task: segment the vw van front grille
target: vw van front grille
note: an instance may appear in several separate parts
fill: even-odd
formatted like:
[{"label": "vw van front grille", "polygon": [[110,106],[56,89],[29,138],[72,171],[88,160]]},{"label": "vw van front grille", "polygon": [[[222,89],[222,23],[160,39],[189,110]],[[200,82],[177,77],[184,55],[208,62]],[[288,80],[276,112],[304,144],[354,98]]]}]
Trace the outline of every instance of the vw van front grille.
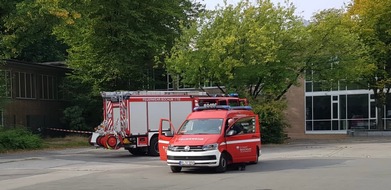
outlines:
[{"label": "vw van front grille", "polygon": [[202,148],[204,146],[200,145],[196,145],[198,146],[189,146],[190,150],[189,148],[188,151],[187,151],[185,147],[187,146],[175,146],[175,152],[193,152],[203,151]]}]

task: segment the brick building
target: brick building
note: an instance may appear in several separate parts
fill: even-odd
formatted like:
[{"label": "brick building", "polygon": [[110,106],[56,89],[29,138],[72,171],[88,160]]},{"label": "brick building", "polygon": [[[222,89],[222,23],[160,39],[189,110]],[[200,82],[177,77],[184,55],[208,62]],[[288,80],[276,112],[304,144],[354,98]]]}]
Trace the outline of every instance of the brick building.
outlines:
[{"label": "brick building", "polygon": [[67,103],[60,90],[60,84],[66,73],[70,71],[63,62],[31,63],[24,62],[13,60],[6,60],[4,65],[2,67],[3,78],[5,83],[5,93],[3,93],[6,98],[7,102],[5,106],[1,111],[0,120],[0,124],[5,127],[9,128],[21,126],[25,126],[33,131],[50,127],[56,127],[61,128],[62,123],[60,121],[64,109]]}]

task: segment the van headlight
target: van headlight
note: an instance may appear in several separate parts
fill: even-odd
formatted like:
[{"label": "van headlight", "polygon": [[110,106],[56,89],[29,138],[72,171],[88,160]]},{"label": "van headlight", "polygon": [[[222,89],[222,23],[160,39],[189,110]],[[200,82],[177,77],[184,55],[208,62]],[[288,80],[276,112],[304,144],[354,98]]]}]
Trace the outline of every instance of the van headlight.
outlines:
[{"label": "van headlight", "polygon": [[203,146],[202,149],[203,151],[212,150],[216,150],[218,148],[218,144],[216,143],[212,144],[208,144]]},{"label": "van headlight", "polygon": [[168,145],[167,149],[171,151],[176,151],[178,147],[174,146],[170,144],[171,145]]}]

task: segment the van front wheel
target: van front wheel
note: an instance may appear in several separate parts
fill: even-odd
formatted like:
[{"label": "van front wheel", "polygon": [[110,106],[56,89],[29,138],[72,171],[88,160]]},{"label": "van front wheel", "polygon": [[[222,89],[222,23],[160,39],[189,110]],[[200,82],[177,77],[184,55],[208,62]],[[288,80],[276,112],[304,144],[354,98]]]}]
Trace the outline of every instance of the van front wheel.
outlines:
[{"label": "van front wheel", "polygon": [[175,173],[181,172],[182,168],[183,167],[175,166],[170,166],[172,172]]},{"label": "van front wheel", "polygon": [[219,164],[215,169],[216,172],[220,173],[224,173],[227,169],[228,160],[228,156],[224,153],[223,153],[220,158],[219,163]]}]

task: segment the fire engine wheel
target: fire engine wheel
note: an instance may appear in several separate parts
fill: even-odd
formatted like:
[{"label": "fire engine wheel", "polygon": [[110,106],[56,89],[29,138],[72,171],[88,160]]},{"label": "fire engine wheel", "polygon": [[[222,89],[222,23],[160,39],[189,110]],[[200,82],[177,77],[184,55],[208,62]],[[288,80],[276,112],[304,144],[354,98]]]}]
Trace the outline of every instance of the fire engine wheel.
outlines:
[{"label": "fire engine wheel", "polygon": [[145,155],[145,151],[140,148],[130,148],[132,149],[128,149],[128,150],[132,155],[137,156]]},{"label": "fire engine wheel", "polygon": [[174,173],[176,173],[181,172],[182,168],[183,167],[175,166],[170,166],[171,171]]},{"label": "fire engine wheel", "polygon": [[148,154],[151,156],[159,156],[159,151],[158,140],[157,136],[156,136],[152,138],[150,142],[150,146],[148,148]]},{"label": "fire engine wheel", "polygon": [[223,173],[227,170],[228,158],[227,154],[225,153],[223,153],[220,158],[219,163],[219,164],[215,169],[215,171],[219,173]]}]

